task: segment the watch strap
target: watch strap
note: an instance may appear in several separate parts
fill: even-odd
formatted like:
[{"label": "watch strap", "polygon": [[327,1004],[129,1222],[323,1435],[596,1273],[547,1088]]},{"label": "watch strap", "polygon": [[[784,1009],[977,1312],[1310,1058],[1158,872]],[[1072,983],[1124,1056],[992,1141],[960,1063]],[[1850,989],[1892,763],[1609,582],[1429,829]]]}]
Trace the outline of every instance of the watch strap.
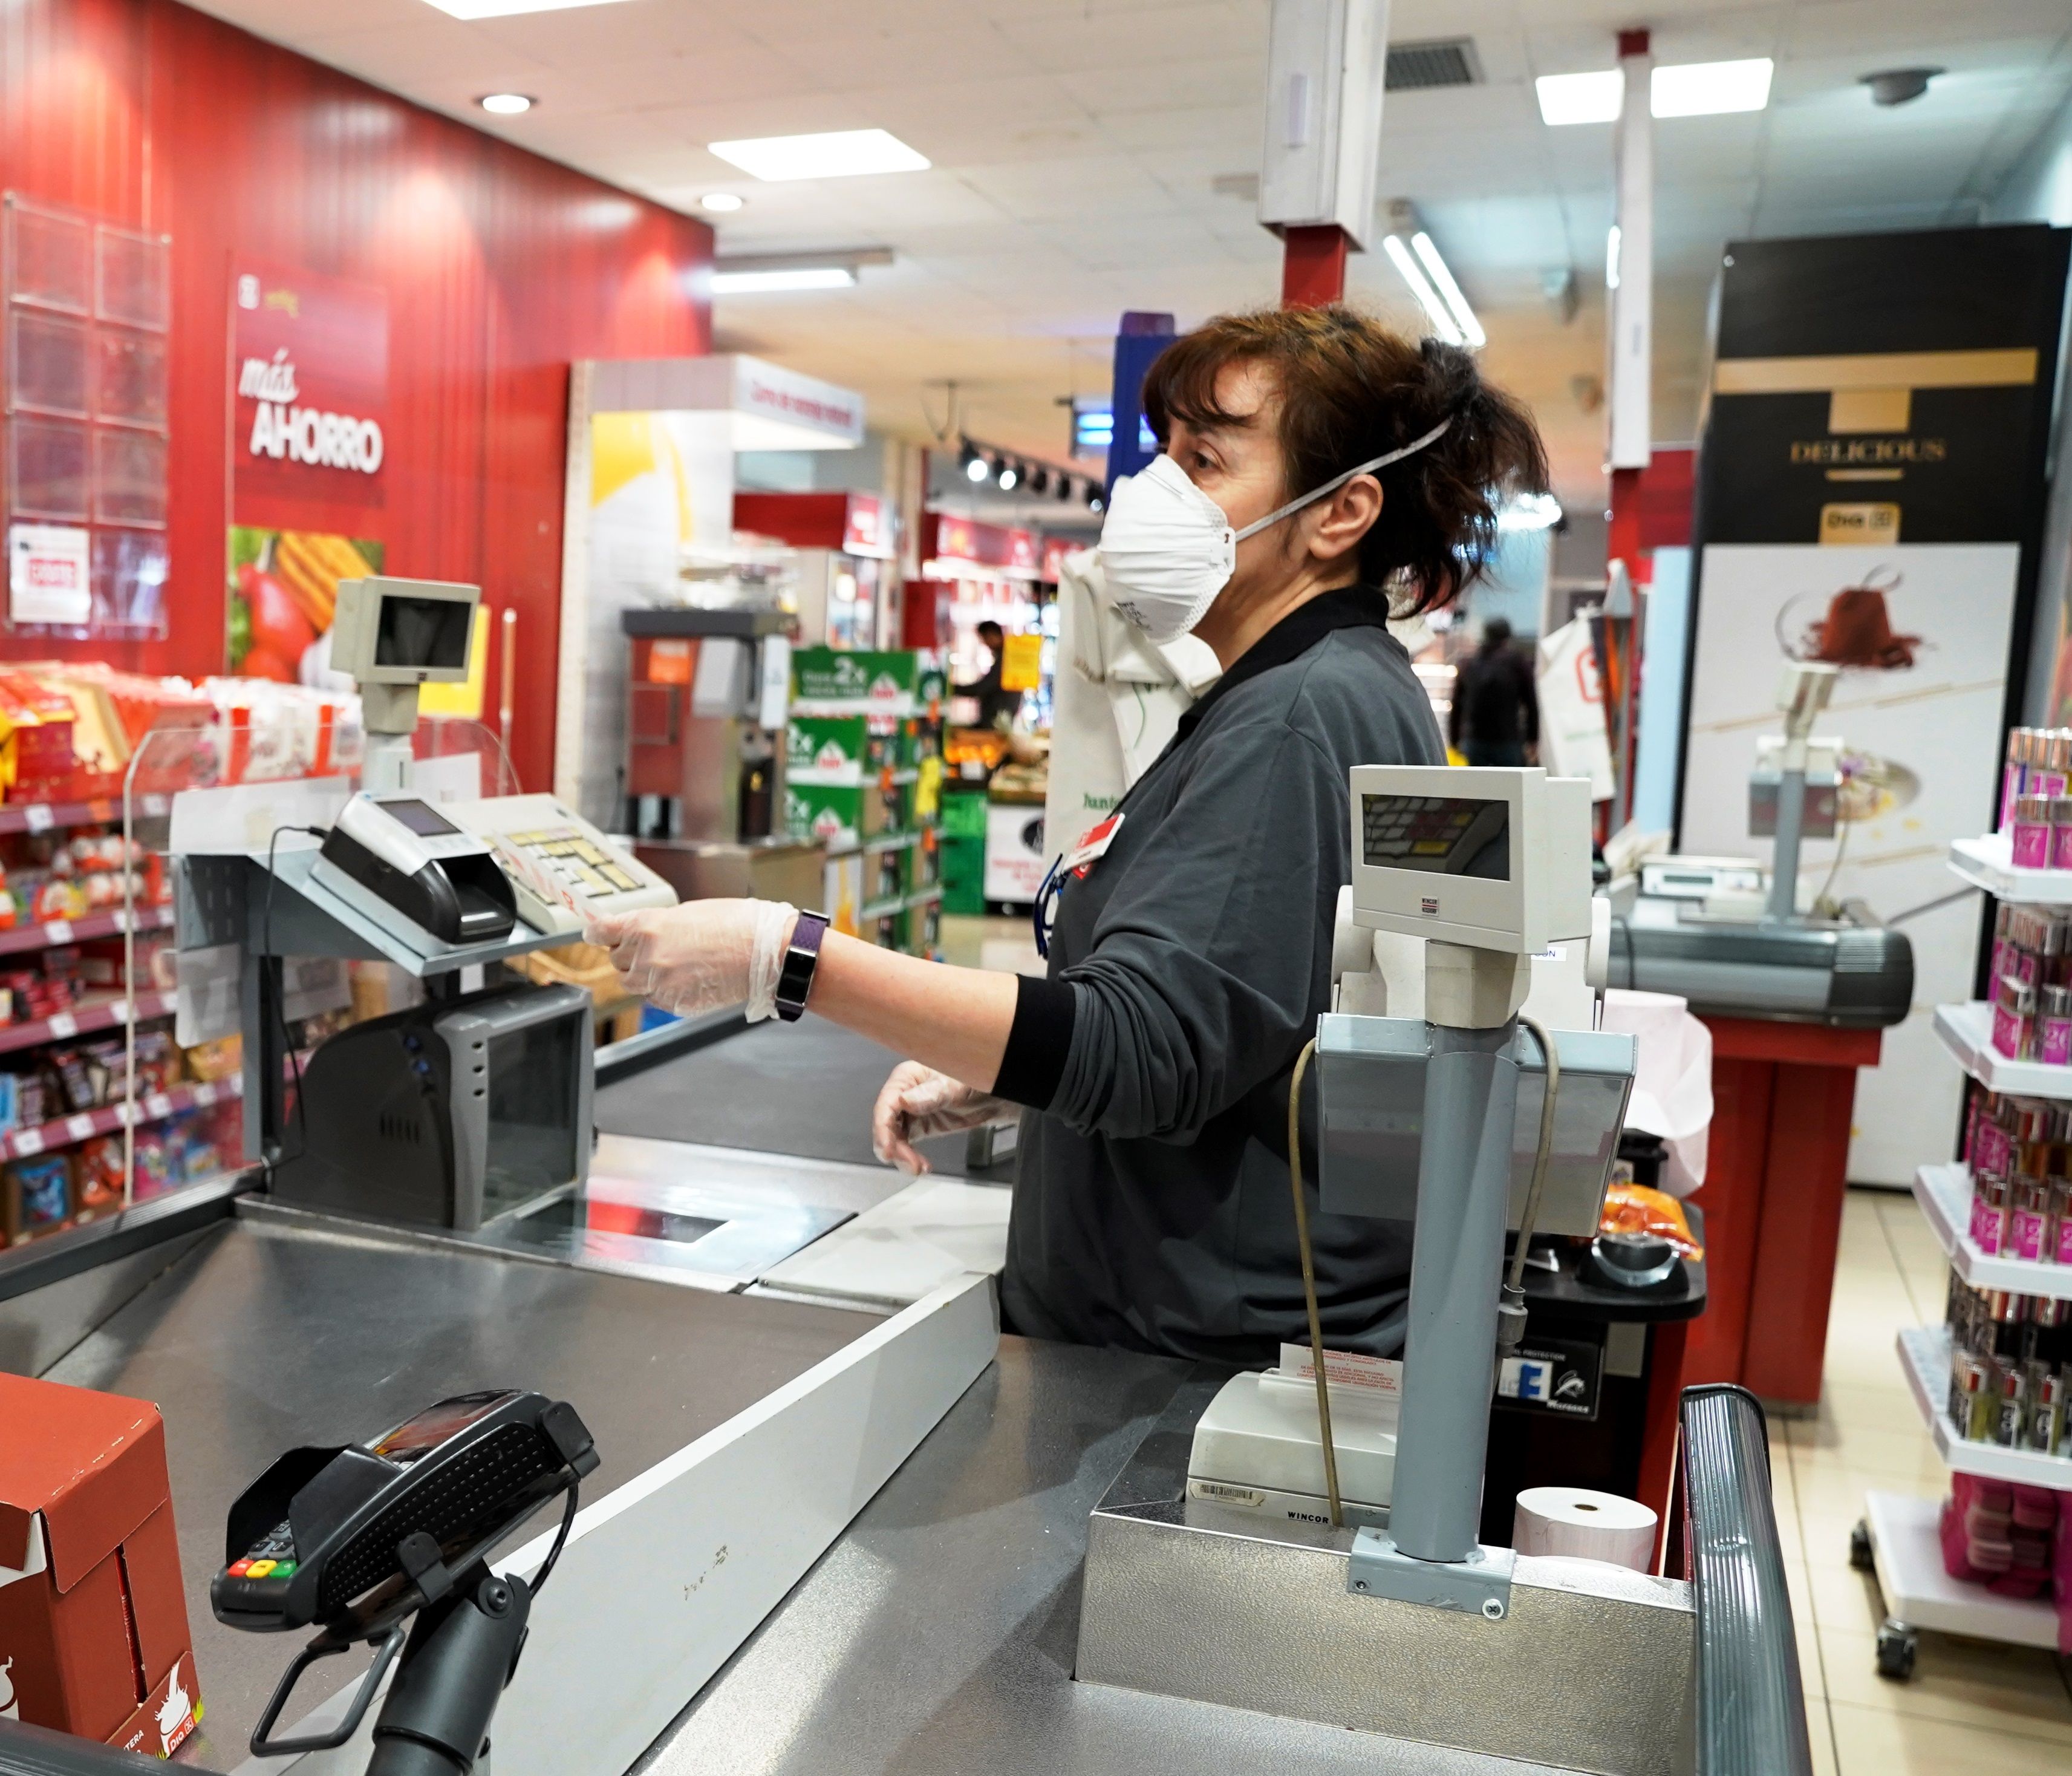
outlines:
[{"label": "watch strap", "polygon": [[799,915],[781,964],[775,1000],[777,1016],[784,1022],[796,1022],[804,1013],[814,977],[822,941],[828,927],[828,920],[822,915],[803,911]]}]

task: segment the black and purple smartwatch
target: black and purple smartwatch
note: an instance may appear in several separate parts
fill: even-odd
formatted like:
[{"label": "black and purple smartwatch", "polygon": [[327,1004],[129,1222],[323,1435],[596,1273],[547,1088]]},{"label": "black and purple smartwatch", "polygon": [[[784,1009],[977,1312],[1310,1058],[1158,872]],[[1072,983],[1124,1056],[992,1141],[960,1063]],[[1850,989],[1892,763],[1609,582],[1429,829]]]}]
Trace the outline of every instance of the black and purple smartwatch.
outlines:
[{"label": "black and purple smartwatch", "polygon": [[786,1022],[796,1022],[804,1013],[814,977],[822,940],[828,927],[828,920],[820,914],[804,911],[799,913],[782,965],[774,1002],[778,1017]]}]

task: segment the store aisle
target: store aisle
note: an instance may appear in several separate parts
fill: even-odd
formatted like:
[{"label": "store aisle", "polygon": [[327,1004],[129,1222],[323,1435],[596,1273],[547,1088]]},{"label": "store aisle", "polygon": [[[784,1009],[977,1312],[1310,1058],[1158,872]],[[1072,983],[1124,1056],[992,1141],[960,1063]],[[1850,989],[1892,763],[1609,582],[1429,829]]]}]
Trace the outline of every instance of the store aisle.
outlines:
[{"label": "store aisle", "polygon": [[1873,1639],[1882,1612],[1875,1581],[1849,1567],[1848,1539],[1869,1489],[1945,1496],[1948,1476],[1918,1418],[1893,1351],[1895,1334],[1904,1326],[1942,1322],[1947,1272],[1942,1255],[1910,1196],[1861,1188],[1848,1192],[1836,1277],[1822,1405],[1818,1419],[1773,1422],[1772,1462],[1776,1506],[1791,1585],[1816,1770],[1845,1776],[1922,1776],[1962,1769],[1969,1776],[2037,1776],[2072,1769],[2072,1664],[2040,1652],[1922,1634],[1914,1677],[1898,1684],[1875,1672]]}]

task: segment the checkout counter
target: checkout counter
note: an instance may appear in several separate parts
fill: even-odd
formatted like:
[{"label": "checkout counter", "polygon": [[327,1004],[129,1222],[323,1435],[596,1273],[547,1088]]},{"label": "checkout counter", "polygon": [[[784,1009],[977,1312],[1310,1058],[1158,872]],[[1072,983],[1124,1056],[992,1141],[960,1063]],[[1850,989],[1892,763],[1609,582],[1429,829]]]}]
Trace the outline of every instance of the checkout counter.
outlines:
[{"label": "checkout counter", "polygon": [[[553,1577],[495,1720],[498,1776],[705,1770],[1194,1773],[1260,1769],[1742,1776],[1811,1770],[1760,1412],[1735,1389],[1684,1396],[1666,1577],[1474,1548],[1486,1414],[1451,1400],[1399,1466],[1394,1535],[1409,1541],[1408,1474],[1461,1518],[1457,1470],[1470,1463],[1462,1568],[1503,1558],[1471,1603],[1392,1589],[1408,1556],[1371,1523],[1269,1523],[1198,1498],[1188,1476],[1194,1427],[1237,1379],[1219,1367],[1001,1337],[993,1300],[1007,1193],[985,1182],[906,1179],[853,1157],[884,1054],[812,1022],[781,1034],[716,1018],[609,1068],[578,1047],[570,1092],[540,1096],[555,1018],[495,1023],[499,990],[458,982],[555,935],[524,925],[451,944],[388,921],[317,869],[322,848],[274,848],[185,870],[182,936],[241,944],[254,1172],[0,1256],[0,1364],[21,1374],[155,1400],[162,1409],[204,1720],[178,1756],[203,1768],[252,1770],[243,1746],[292,1650],[283,1638],[223,1627],[208,1605],[228,1503],[286,1448],[364,1435],[468,1389],[521,1385],[576,1404],[601,1458],[557,1568],[545,1533],[506,1552],[500,1572]],[[284,1104],[279,959],[299,952],[387,956],[428,983],[426,1005],[360,1038],[362,1117],[400,1147],[444,1143],[446,1165],[356,1203],[307,1164],[321,1108]],[[1613,1038],[1568,1031],[1496,1049],[1496,1091],[1548,1102],[1556,1058],[1584,1113],[1515,1173],[1511,1144],[1484,1143],[1461,1190],[1495,1243],[1460,1275],[1497,1268],[1507,1200],[1560,1226],[1600,1195],[1631,1064]],[[1422,1071],[1408,1020],[1344,1017],[1323,1038],[1350,1144],[1326,1160],[1325,1197],[1383,1213],[1363,1130],[1409,1149],[1423,1229],[1429,1173],[1449,1190],[1457,1145],[1366,1109],[1414,1091]],[[1414,1276],[1405,1424],[1437,1371],[1414,1330],[1482,1313],[1474,1287],[1421,1290]],[[0,1725],[0,1772],[56,1772],[91,1766]],[[365,1737],[263,1766],[325,1776],[367,1768]],[[314,1731],[338,1720],[343,1704],[317,1680],[283,1719]],[[600,1132],[543,1173],[557,1121],[585,1114]],[[1545,929],[1514,931],[1503,979],[1523,984]],[[1487,1345],[1453,1353],[1462,1375],[1488,1374]],[[1363,1097],[1366,1060],[1385,1050],[1386,1087]],[[1511,791],[1518,846],[1543,827]],[[781,1079],[786,1064],[811,1075],[811,1108]],[[1556,1275],[1527,1289],[1536,1304],[1576,1288]],[[310,1065],[304,1094],[352,1092]]]}]

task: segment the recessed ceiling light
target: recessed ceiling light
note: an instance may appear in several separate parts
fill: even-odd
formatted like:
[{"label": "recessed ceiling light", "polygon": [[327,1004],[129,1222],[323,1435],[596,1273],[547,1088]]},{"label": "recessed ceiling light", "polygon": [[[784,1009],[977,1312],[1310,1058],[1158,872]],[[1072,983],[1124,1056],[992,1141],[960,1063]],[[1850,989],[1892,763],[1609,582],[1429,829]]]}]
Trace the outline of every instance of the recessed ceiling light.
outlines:
[{"label": "recessed ceiling light", "polygon": [[465,21],[539,12],[565,10],[598,4],[611,3],[611,0],[429,0],[432,6],[449,15]]},{"label": "recessed ceiling light", "polygon": [[745,200],[737,194],[724,191],[713,191],[704,195],[699,200],[701,208],[708,212],[716,213],[730,213],[738,212],[744,207]]},{"label": "recessed ceiling light", "polygon": [[929,160],[882,128],[717,142],[708,145],[712,153],[761,180],[778,181],[857,175],[927,169]]},{"label": "recessed ceiling light", "polygon": [[854,269],[845,265],[788,267],[750,270],[714,270],[710,279],[713,294],[779,293],[828,290],[853,286],[858,281]]},{"label": "recessed ceiling light", "polygon": [[529,96],[513,92],[498,92],[483,97],[476,101],[483,109],[495,115],[508,116],[521,114],[532,109],[535,102]]},{"label": "recessed ceiling light", "polygon": [[1750,59],[1655,68],[1651,80],[1651,109],[1655,118],[1762,111],[1766,107],[1774,65],[1770,58]]},{"label": "recessed ceiling light", "polygon": [[1539,76],[1534,84],[1543,120],[1548,125],[1566,125],[1615,121],[1622,111],[1625,74],[1618,68],[1588,72]]}]

